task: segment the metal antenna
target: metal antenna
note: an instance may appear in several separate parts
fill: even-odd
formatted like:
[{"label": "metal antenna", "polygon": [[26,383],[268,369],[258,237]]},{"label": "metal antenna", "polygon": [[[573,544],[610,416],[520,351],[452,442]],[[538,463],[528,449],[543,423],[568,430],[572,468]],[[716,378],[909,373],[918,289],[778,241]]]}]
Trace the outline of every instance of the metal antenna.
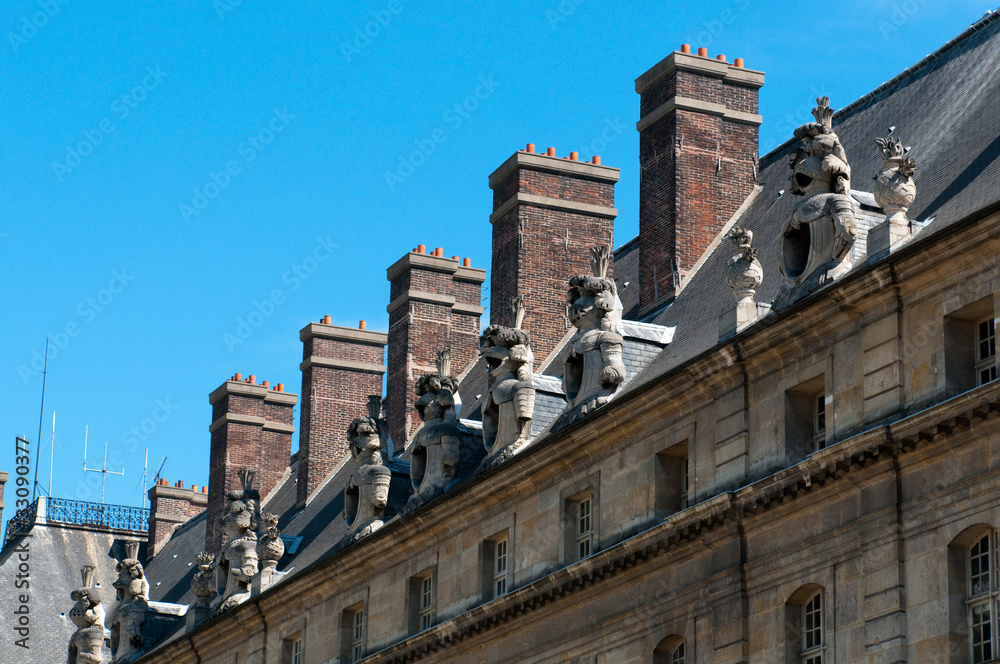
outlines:
[{"label": "metal antenna", "polygon": [[50,443],[50,469],[48,491],[48,495],[51,496],[53,492],[53,472],[55,439],[55,418],[56,414],[54,410],[52,418],[52,433]]},{"label": "metal antenna", "polygon": [[40,444],[44,415],[44,403],[47,372],[48,351],[49,341],[47,336],[46,341],[45,358],[43,370],[43,379],[41,403],[38,437],[37,439],[38,445],[36,448],[36,458],[32,494],[32,503],[35,499],[36,491],[38,485],[37,480],[38,465],[40,448]]},{"label": "metal antenna", "polygon": [[105,442],[104,451],[104,461],[101,469],[92,468],[88,468],[86,464],[86,441],[85,444],[85,453],[84,470],[87,472],[100,472],[102,475],[102,491],[101,504],[103,505],[105,501],[106,478],[108,474],[113,474],[125,476],[124,467],[122,471],[111,471],[107,469],[107,442]]}]

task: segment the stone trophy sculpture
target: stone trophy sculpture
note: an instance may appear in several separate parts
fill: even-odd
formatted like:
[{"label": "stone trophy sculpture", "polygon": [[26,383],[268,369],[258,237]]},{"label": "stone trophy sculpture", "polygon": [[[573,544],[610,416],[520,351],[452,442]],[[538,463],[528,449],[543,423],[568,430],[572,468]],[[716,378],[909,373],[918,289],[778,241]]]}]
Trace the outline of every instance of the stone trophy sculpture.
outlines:
[{"label": "stone trophy sculpture", "polygon": [[442,493],[456,478],[460,454],[460,436],[456,407],[457,379],[450,375],[450,352],[445,350],[438,353],[437,373],[420,376],[416,386],[417,400],[415,406],[424,424],[415,436],[411,452],[410,473],[414,492],[404,508],[404,513],[413,511]]},{"label": "stone trophy sculpture", "polygon": [[479,468],[483,469],[493,467],[505,461],[530,439],[535,397],[535,389],[532,382],[533,356],[530,345],[530,334],[521,328],[525,312],[523,295],[510,298],[508,311],[510,326],[492,325],[485,330],[480,340],[480,353],[489,366],[492,385],[483,404],[482,413],[483,438],[487,454]]},{"label": "stone trophy sculpture", "polygon": [[907,210],[916,197],[916,189],[913,178],[916,168],[916,162],[905,154],[905,150],[900,141],[894,138],[877,138],[876,142],[883,159],[882,168],[875,177],[874,197],[877,203],[885,212],[889,226],[891,244],[910,235],[910,223],[907,217]]},{"label": "stone trophy sculpture", "polygon": [[259,570],[259,559],[257,551],[258,537],[255,531],[259,520],[259,494],[253,487],[255,472],[249,469],[240,469],[239,476],[243,490],[228,492],[226,512],[222,519],[222,527],[227,540],[215,558],[216,585],[220,595],[220,602],[214,613],[219,614],[239,604],[249,598],[251,593],[250,583]]},{"label": "stone trophy sculpture", "polygon": [[149,584],[144,574],[143,566],[137,558],[139,541],[126,542],[126,557],[118,563],[116,569],[118,577],[113,584],[119,602],[111,617],[111,648],[113,655],[113,664],[125,664],[132,661],[144,652],[143,628],[149,608]]},{"label": "stone trophy sculpture", "polygon": [[269,582],[276,571],[277,563],[284,554],[285,546],[277,527],[279,519],[278,515],[272,513],[262,512],[260,519],[260,529],[256,548],[261,569],[260,574]]},{"label": "stone trophy sculpture", "polygon": [[101,602],[101,594],[100,589],[93,587],[93,581],[95,566],[88,565],[81,568],[82,587],[73,590],[70,596],[75,602],[69,614],[70,619],[77,628],[71,637],[68,650],[68,664],[102,664],[107,661],[105,646],[106,637],[105,620],[105,610]]},{"label": "stone trophy sculpture", "polygon": [[215,569],[213,556],[209,552],[201,551],[196,557],[197,570],[191,580],[191,590],[196,599],[194,605],[189,611],[189,625],[192,626],[208,618],[211,612],[211,602],[216,593]]},{"label": "stone trophy sculpture", "polygon": [[381,396],[370,396],[368,403],[369,416],[352,420],[347,432],[351,455],[356,467],[345,490],[345,517],[349,530],[345,538],[348,543],[356,541],[374,532],[383,525],[384,514],[388,499],[391,471],[383,463],[382,454],[386,450],[387,428],[384,421],[380,422]]},{"label": "stone trophy sculpture", "polygon": [[568,296],[570,322],[578,329],[569,342],[569,354],[565,362],[563,389],[569,402],[567,408],[559,418],[555,426],[559,427],[574,421],[608,402],[627,377],[622,357],[624,339],[616,330],[621,317],[621,311],[614,281],[605,276],[610,258],[609,247],[602,246],[591,249],[591,264],[593,275],[577,275],[570,279]]},{"label": "stone trophy sculpture", "polygon": [[851,267],[847,259],[856,237],[854,201],[851,197],[851,171],[844,148],[832,127],[832,114],[828,97],[819,97],[812,113],[817,121],[801,125],[793,134],[803,145],[789,155],[788,163],[792,171],[790,192],[805,198],[796,204],[791,216],[784,224],[782,232],[780,269],[786,280],[773,304],[775,309],[783,308],[832,280]]}]

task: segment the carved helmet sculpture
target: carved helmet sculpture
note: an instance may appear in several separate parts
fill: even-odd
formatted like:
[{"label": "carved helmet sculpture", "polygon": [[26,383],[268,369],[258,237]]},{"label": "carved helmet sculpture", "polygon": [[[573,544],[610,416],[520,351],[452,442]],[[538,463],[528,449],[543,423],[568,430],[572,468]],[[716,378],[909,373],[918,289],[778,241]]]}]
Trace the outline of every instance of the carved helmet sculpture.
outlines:
[{"label": "carved helmet sculpture", "polygon": [[221,521],[227,540],[216,557],[216,584],[222,599],[215,613],[220,613],[250,598],[250,581],[259,571],[259,559],[257,551],[257,535],[255,531],[259,524],[259,494],[253,487],[255,471],[243,468],[238,473],[243,490],[228,492],[226,511]]},{"label": "carved helmet sculpture", "polygon": [[830,281],[850,267],[846,260],[856,237],[854,206],[850,193],[851,171],[844,148],[832,127],[832,114],[828,97],[820,97],[812,112],[816,122],[806,123],[795,130],[794,136],[801,141],[801,147],[789,154],[788,165],[792,169],[790,191],[803,197],[782,229],[780,269],[786,281],[773,305],[780,309]]},{"label": "carved helmet sculpture", "polygon": [[69,596],[76,602],[68,614],[77,629],[71,637],[68,652],[68,664],[102,664],[105,660],[105,615],[100,589],[93,587],[93,581],[95,566],[87,565],[81,568],[82,587],[73,590]]},{"label": "carved helmet sculpture", "polygon": [[482,467],[491,467],[502,462],[511,456],[530,439],[535,397],[532,369],[534,360],[530,345],[530,334],[521,328],[525,312],[523,296],[516,296],[509,299],[509,326],[491,325],[484,332],[480,340],[480,352],[490,369],[491,385],[483,406],[483,439],[488,455],[482,463]]},{"label": "carved helmet sculpture", "polygon": [[382,526],[391,480],[391,471],[383,464],[382,453],[387,447],[387,427],[384,421],[380,421],[381,396],[370,396],[368,403],[368,416],[355,419],[350,424],[347,433],[352,459],[357,466],[345,490],[345,519],[350,530],[344,538],[352,542],[370,534]]},{"label": "carved helmet sculpture", "polygon": [[139,542],[126,542],[126,557],[117,564],[116,569],[118,577],[113,584],[119,603],[112,614],[111,625],[111,642],[114,664],[123,664],[131,661],[142,654],[144,646],[143,629],[148,608],[150,586],[145,576],[142,564],[137,558]]}]

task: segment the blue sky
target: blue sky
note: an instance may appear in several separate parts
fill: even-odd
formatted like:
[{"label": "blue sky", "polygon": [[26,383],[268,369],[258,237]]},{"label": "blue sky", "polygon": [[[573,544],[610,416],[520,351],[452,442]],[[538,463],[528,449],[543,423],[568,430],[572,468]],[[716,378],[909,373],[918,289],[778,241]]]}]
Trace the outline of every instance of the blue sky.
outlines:
[{"label": "blue sky", "polygon": [[[209,392],[237,371],[300,391],[298,329],[328,313],[336,324],[387,329],[385,268],[418,243],[472,259],[473,266],[489,268],[491,195],[486,176],[527,142],[618,166],[616,246],[638,232],[638,100],[632,80],[685,42],[767,72],[761,99],[761,155],[781,143],[808,115],[817,94],[828,94],[837,109],[871,90],[956,36],[992,7],[980,2],[923,0],[823,3],[708,1],[698,3],[592,0],[509,3],[442,3],[396,0],[279,5],[258,0],[147,1],[8,0],[0,17],[0,85],[8,91],[0,108],[0,254],[4,267],[0,337],[0,470],[10,471],[4,517],[15,512],[15,435],[37,439],[45,337],[51,340],[43,442],[47,445],[53,410],[58,421],[52,493],[67,498],[100,500],[99,478],[83,473],[83,432],[89,424],[90,467],[99,467],[105,440],[113,468],[127,475],[108,479],[107,502],[140,505],[144,450],[148,447],[152,473],[166,456],[165,477],[203,486],[208,481]],[[48,486],[49,448],[43,446],[39,478]],[[257,327],[240,327],[257,310]]]}]

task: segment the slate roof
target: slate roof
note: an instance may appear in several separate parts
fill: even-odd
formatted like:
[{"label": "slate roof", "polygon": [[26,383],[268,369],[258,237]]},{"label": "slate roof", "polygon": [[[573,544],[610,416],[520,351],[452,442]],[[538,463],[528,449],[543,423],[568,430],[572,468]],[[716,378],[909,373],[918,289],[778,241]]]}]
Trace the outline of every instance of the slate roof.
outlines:
[{"label": "slate roof", "polygon": [[[935,232],[1000,201],[1000,115],[995,106],[1000,96],[1000,13],[993,13],[942,48],[867,95],[836,112],[833,126],[845,147],[852,170],[852,188],[868,188],[882,161],[873,139],[886,135],[890,126],[896,126],[893,135],[900,138],[918,164],[914,178],[918,194],[908,216],[917,221],[933,220],[910,242],[927,242]],[[720,243],[669,306],[654,315],[650,322],[677,327],[676,339],[624,390],[626,394],[652,382],[674,368],[718,344],[718,316],[734,299],[722,276],[724,263],[732,255],[730,243]],[[783,281],[778,269],[780,229],[799,197],[777,192],[788,187],[787,154],[799,144],[793,138],[759,160],[759,194],[737,223],[754,232],[754,243],[764,270],[764,280],[757,293],[757,302],[772,302]],[[638,265],[629,242],[622,263],[615,263],[615,276],[621,281],[637,279]],[[868,212],[861,205],[862,221],[871,224],[875,218],[863,219]],[[803,124],[813,119],[809,116],[801,118]],[[863,262],[854,271],[867,269]]]}]

